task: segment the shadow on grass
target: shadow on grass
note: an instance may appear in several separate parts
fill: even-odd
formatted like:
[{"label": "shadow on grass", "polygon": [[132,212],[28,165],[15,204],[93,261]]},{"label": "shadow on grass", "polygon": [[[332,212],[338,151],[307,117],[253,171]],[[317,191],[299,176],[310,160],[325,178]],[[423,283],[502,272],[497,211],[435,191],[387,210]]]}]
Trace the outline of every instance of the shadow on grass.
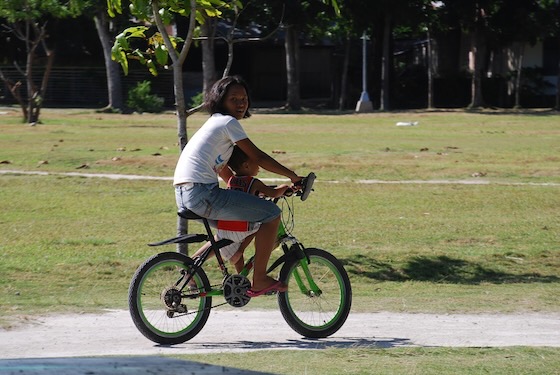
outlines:
[{"label": "shadow on grass", "polygon": [[507,283],[549,283],[560,282],[560,277],[553,275],[543,275],[536,273],[517,274],[498,271],[490,266],[458,259],[451,258],[447,256],[423,257],[414,257],[400,267],[396,268],[391,264],[378,261],[370,257],[362,255],[357,255],[350,258],[342,259],[345,269],[351,274],[382,281],[423,281],[458,284],[477,284],[485,282],[498,284]]}]

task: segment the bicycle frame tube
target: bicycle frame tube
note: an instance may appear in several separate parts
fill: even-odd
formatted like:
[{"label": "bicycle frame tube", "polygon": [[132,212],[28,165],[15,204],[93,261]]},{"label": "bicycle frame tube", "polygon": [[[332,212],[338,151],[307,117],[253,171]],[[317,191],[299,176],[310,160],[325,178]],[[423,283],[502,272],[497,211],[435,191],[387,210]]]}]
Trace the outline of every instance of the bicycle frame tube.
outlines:
[{"label": "bicycle frame tube", "polygon": [[203,297],[212,296],[210,297],[219,296],[223,296],[223,290],[221,289],[212,289],[209,291],[205,292],[201,292],[199,295],[199,297]]},{"label": "bicycle frame tube", "polygon": [[249,258],[249,260],[245,263],[244,267],[240,273],[240,275],[247,277],[253,267],[254,255]]},{"label": "bicycle frame tube", "polygon": [[281,239],[286,236],[286,232],[284,224],[281,220],[279,225],[277,237],[279,239]]},{"label": "bicycle frame tube", "polygon": [[229,275],[226,265],[223,260],[220,252],[220,248],[232,242],[229,240],[224,240],[216,241],[213,235],[212,236],[212,231],[209,223],[206,219],[202,221],[208,234],[209,240],[211,244],[210,248],[205,252],[205,256],[203,262],[205,261],[211,251],[214,251],[214,254],[218,262],[219,267],[224,277]]}]

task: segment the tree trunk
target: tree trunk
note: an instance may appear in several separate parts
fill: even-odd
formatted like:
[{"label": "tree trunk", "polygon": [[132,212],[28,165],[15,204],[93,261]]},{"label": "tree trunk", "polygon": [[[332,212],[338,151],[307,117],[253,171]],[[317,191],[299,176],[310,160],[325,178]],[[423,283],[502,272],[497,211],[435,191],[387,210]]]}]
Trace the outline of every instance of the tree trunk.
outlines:
[{"label": "tree trunk", "polygon": [[124,109],[124,105],[120,72],[120,68],[118,63],[112,60],[111,55],[112,43],[106,11],[101,10],[94,16],[94,20],[100,42],[101,42],[104,58],[108,92],[108,104],[104,109],[109,111],[114,110],[122,111]]},{"label": "tree trunk", "polygon": [[[40,111],[43,104],[46,91],[55,56],[54,51],[48,49],[45,42],[46,34],[44,25],[32,24],[28,29],[32,28],[35,35],[35,39],[31,39],[31,34],[27,32],[27,57],[25,78],[27,83],[27,123],[34,124],[39,123]],[[46,64],[40,87],[37,88],[33,79],[33,65],[36,55],[38,45],[42,45],[45,51],[46,59]]]},{"label": "tree trunk", "polygon": [[[183,82],[183,65],[191,46],[193,39],[193,35],[196,22],[196,0],[190,0],[190,4],[191,12],[189,18],[189,25],[185,41],[179,53],[172,46],[169,36],[160,16],[157,2],[152,2],[152,11],[158,29],[170,54],[173,63],[172,64],[175,104],[177,120],[177,128],[180,150],[182,151],[188,141],[187,134],[187,112]],[[177,223],[177,232],[179,235],[188,233],[188,222],[180,217]],[[188,249],[187,244],[177,244],[177,251],[188,256]]]},{"label": "tree trunk", "polygon": [[427,109],[434,109],[433,96],[433,70],[432,47],[432,43],[430,29],[428,25],[427,36],[427,70],[428,86]]},{"label": "tree trunk", "polygon": [[515,103],[514,108],[518,109],[521,108],[520,101],[521,80],[522,74],[522,70],[524,55],[524,49],[525,43],[520,43],[519,50],[518,62],[517,67],[517,71],[515,83]]},{"label": "tree trunk", "polygon": [[[33,65],[35,54],[37,42],[30,43],[28,42],[27,58],[26,65],[25,75],[26,83],[27,101],[26,105],[27,109],[25,110],[27,123],[31,124],[35,124],[38,120],[38,118],[35,118],[35,108],[37,97],[36,92],[36,88],[33,81]],[[29,40],[29,37],[26,39]]]},{"label": "tree trunk", "polygon": [[390,49],[392,28],[391,26],[392,18],[390,14],[386,13],[384,20],[383,45],[383,58],[382,56],[381,83],[380,108],[381,111],[386,111],[390,109],[390,68],[392,59],[391,58],[391,47]]},{"label": "tree trunk", "polygon": [[[48,49],[45,40],[47,36],[45,25],[33,19],[27,19],[20,23],[13,23],[7,28],[12,29],[17,38],[23,40],[25,45],[26,59],[25,69],[23,72],[15,62],[17,70],[23,75],[26,89],[24,96],[20,91],[23,84],[20,80],[14,83],[9,79],[0,71],[0,79],[5,82],[9,90],[18,102],[21,108],[23,121],[33,125],[39,122],[40,111],[43,104],[48,82],[54,61],[54,51]],[[35,84],[34,79],[34,63],[37,56],[37,49],[40,45],[43,47],[46,59],[45,69],[39,89]]]},{"label": "tree trunk", "polygon": [[[186,129],[187,120],[187,116],[184,92],[183,87],[183,81],[182,62],[173,63],[173,77],[174,85],[175,103],[177,118],[177,124],[178,138],[181,152],[186,145],[188,141]],[[178,216],[177,221],[177,234],[182,235],[188,233],[188,221]],[[176,248],[177,252],[188,255],[188,245],[185,243],[179,243]]]},{"label": "tree trunk", "polygon": [[294,25],[290,25],[286,27],[285,44],[286,62],[287,84],[287,100],[286,107],[292,110],[300,110],[301,108],[300,88],[299,69],[299,41],[297,27]]},{"label": "tree trunk", "polygon": [[55,54],[53,50],[46,50],[46,56],[47,60],[44,74],[42,79],[40,88],[34,93],[30,101],[34,102],[33,110],[29,115],[29,123],[31,124],[39,122],[40,114],[46,93],[48,83],[54,62]]},{"label": "tree trunk", "polygon": [[205,23],[201,25],[201,35],[208,38],[201,41],[202,51],[202,59],[203,81],[203,92],[207,93],[215,82],[217,77],[214,50],[216,26],[217,23],[215,18],[206,17]]},{"label": "tree trunk", "polygon": [[351,44],[350,38],[351,37],[347,36],[345,48],[344,53],[344,59],[342,73],[341,81],[340,94],[338,106],[340,111],[344,110],[346,105],[347,97],[347,89],[348,73],[350,60]]},{"label": "tree trunk", "polygon": [[482,27],[479,21],[475,27],[472,37],[471,53],[472,53],[473,68],[471,84],[471,102],[468,107],[471,108],[479,108],[484,106],[484,102],[482,90],[482,75],[484,67],[482,62],[485,60],[486,47],[483,35],[482,34]]},{"label": "tree trunk", "polygon": [[[556,98],[555,109],[558,111],[560,111],[560,60],[559,58],[558,63],[557,80],[556,87],[557,91],[556,92]],[[560,38],[558,40],[560,43]],[[560,48],[560,44],[559,42],[559,46]]]}]

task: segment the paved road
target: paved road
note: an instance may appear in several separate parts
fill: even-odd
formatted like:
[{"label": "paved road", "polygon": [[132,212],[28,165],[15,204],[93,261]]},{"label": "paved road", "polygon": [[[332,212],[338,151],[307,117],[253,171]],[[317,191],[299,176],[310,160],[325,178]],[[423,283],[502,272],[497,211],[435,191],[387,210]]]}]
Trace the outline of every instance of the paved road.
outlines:
[{"label": "paved road", "polygon": [[544,346],[560,347],[560,314],[524,314],[502,315],[480,314],[441,315],[425,314],[378,313],[364,314],[352,313],[344,326],[332,337],[320,340],[311,340],[303,338],[289,328],[278,311],[219,310],[213,310],[207,324],[198,336],[186,343],[169,347],[159,346],[143,337],[135,328],[127,311],[109,311],[103,314],[66,315],[31,318],[9,330],[0,332],[0,358],[41,358],[91,356],[164,355],[188,353],[238,352],[262,349],[286,349],[293,350],[355,347],[381,347],[385,348],[406,346],[465,347]]}]

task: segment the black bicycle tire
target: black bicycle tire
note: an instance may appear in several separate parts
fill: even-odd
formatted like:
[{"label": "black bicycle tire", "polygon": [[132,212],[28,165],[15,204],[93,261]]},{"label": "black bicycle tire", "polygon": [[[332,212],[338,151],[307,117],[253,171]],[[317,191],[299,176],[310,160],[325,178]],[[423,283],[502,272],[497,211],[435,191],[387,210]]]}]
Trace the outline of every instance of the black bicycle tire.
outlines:
[{"label": "black bicycle tire", "polygon": [[[131,281],[129,288],[129,310],[133,321],[138,330],[148,339],[159,344],[166,345],[180,344],[191,339],[198,334],[207,322],[212,304],[211,297],[207,296],[197,300],[199,305],[195,311],[189,315],[194,315],[191,324],[175,332],[164,332],[149,321],[148,314],[148,310],[144,311],[145,306],[143,305],[140,297],[149,292],[141,290],[150,276],[152,272],[163,266],[178,266],[186,269],[189,266],[193,264],[193,261],[185,255],[175,252],[163,252],[155,255],[146,260],[136,271]],[[206,274],[201,268],[196,272],[197,286],[203,290],[210,290],[210,284]],[[159,293],[167,287],[167,285],[161,285]],[[164,312],[164,306],[161,302],[161,310],[157,312]]]},{"label": "black bicycle tire", "polygon": [[[299,260],[295,259],[288,263],[284,264],[280,272],[280,281],[287,283],[289,288],[287,292],[278,294],[278,302],[280,310],[285,320],[292,329],[307,338],[325,338],[337,332],[343,325],[347,319],[351,308],[352,300],[352,293],[351,284],[347,273],[342,264],[338,259],[328,252],[324,250],[315,248],[309,248],[305,250],[310,260],[310,265],[313,270],[314,262],[318,263],[322,263],[328,267],[338,282],[337,284],[340,294],[340,300],[338,308],[331,319],[326,322],[319,324],[306,323],[303,319],[303,314],[309,315],[309,311],[304,312],[297,312],[292,304],[290,296],[292,294],[294,298],[299,298],[303,295],[299,290],[296,282],[292,282],[293,278],[290,277],[293,271],[299,264]],[[313,305],[311,298],[322,298],[320,297],[309,297],[309,304],[305,304],[308,308]]]}]

